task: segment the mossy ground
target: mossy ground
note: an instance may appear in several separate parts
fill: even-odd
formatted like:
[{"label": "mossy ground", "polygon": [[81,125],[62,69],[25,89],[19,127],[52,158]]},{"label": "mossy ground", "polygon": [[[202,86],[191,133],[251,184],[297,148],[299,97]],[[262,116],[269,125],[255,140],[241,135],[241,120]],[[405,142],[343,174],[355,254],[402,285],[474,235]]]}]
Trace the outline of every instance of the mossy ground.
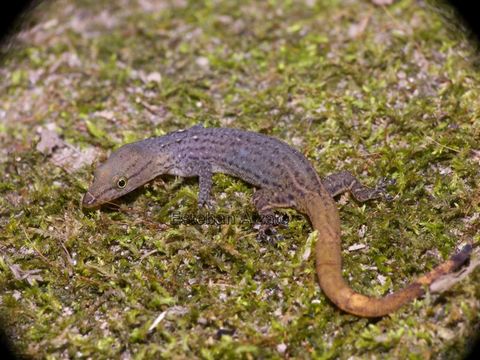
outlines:
[{"label": "mossy ground", "polygon": [[[38,126],[54,122],[65,141],[80,148],[94,147],[105,153],[123,143],[201,123],[207,126],[230,126],[262,132],[283,139],[302,151],[323,175],[346,168],[372,186],[381,177],[395,178],[394,201],[359,204],[352,200],[340,202],[344,249],[344,274],[356,291],[377,296],[401,287],[448,256],[462,243],[479,241],[480,80],[476,50],[447,8],[432,2],[402,0],[383,8],[366,1],[166,1],[153,5],[148,1],[63,0],[39,6],[14,42],[4,50],[0,89],[0,300],[2,321],[19,352],[38,358],[156,358],[271,358],[462,358],[480,328],[480,275],[479,270],[444,294],[427,297],[375,322],[340,313],[322,294],[316,282],[312,255],[304,260],[311,228],[305,218],[289,210],[289,226],[278,230],[285,240],[273,244],[257,242],[253,225],[169,226],[171,213],[185,214],[196,212],[197,181],[168,178],[146,186],[123,200],[120,210],[83,211],[79,202],[91,179],[90,167],[69,175],[35,150]],[[213,194],[220,215],[254,214],[251,186],[226,176],[216,175]],[[147,330],[162,312],[166,317],[151,331]],[[357,242],[368,247],[350,252],[346,249]],[[18,266],[25,279],[13,276],[12,266]]]}]

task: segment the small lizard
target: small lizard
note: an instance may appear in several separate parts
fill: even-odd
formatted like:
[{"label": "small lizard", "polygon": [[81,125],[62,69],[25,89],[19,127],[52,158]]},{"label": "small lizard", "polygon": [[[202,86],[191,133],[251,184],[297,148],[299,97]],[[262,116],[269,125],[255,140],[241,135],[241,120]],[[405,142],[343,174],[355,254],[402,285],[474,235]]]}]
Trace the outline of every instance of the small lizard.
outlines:
[{"label": "small lizard", "polygon": [[359,202],[382,197],[384,191],[380,188],[373,189],[363,186],[349,171],[331,175],[322,180],[305,156],[284,142],[262,134],[229,128],[205,128],[198,125],[191,128],[124,145],[110,155],[108,160],[95,170],[93,183],[84,196],[82,204],[87,208],[97,207],[130,192],[162,174],[168,174],[186,177],[199,176],[199,206],[209,205],[213,173],[224,173],[244,180],[257,188],[253,198],[254,205],[262,219],[271,218],[274,208],[293,208],[307,215],[318,234],[316,245],[316,271],[321,289],[332,302],[346,312],[365,317],[379,317],[392,312],[412,300],[424,294],[426,287],[443,275],[454,271],[469,259],[473,247],[467,244],[460,252],[401,290],[381,298],[369,297],[355,292],[342,278],[340,224],[339,215],[333,197],[348,190]]}]

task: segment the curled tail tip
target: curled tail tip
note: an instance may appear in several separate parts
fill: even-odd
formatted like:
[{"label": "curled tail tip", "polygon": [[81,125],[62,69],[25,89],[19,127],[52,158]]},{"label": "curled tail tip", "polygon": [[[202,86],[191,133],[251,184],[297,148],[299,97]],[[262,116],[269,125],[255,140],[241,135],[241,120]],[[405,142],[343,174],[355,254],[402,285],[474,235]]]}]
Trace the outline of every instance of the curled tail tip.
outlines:
[{"label": "curled tail tip", "polygon": [[469,244],[464,245],[462,249],[461,248],[460,252],[465,252],[469,254],[469,256],[472,251],[473,251],[473,247],[474,247],[471,243],[467,243]]},{"label": "curled tail tip", "polygon": [[471,244],[466,244],[460,251],[452,256],[450,260],[454,263],[454,268],[457,269],[466,263],[470,258],[471,254],[473,250],[473,245]]}]

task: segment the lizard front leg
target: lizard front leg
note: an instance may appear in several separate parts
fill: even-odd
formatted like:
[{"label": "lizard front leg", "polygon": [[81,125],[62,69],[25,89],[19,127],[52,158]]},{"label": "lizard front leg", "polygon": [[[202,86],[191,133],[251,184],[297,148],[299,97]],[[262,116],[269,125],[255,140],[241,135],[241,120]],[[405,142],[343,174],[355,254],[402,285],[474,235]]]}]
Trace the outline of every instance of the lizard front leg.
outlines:
[{"label": "lizard front leg", "polygon": [[213,174],[211,166],[207,162],[203,161],[189,161],[182,166],[182,171],[181,176],[198,176],[199,180],[199,184],[198,207],[200,208],[204,207],[211,208],[211,200],[212,178]]},{"label": "lizard front leg", "polygon": [[199,179],[199,186],[198,207],[205,207],[210,209],[212,207],[211,200],[212,178],[212,174],[211,167],[207,166],[202,166],[198,173]]},{"label": "lizard front leg", "polygon": [[362,202],[383,197],[387,200],[392,200],[391,196],[387,194],[385,189],[388,185],[392,185],[396,182],[393,180],[382,179],[375,188],[372,188],[365,186],[355,177],[348,171],[343,171],[338,173],[332,174],[323,179],[322,178],[322,183],[325,187],[332,197],[348,191],[353,195],[356,200]]},{"label": "lizard front leg", "polygon": [[261,218],[261,225],[258,236],[261,240],[268,238],[269,235],[274,235],[276,232],[273,226],[279,224],[277,223],[273,209],[278,208],[286,208],[294,206],[292,197],[285,193],[280,192],[267,188],[263,188],[256,190],[253,196],[253,203]]}]

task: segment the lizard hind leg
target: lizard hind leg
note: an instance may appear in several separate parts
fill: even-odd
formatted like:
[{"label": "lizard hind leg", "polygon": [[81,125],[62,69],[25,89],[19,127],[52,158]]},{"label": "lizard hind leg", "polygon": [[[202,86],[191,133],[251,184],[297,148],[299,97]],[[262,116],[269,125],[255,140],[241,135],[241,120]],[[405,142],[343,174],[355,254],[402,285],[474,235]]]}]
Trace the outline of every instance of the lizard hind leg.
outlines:
[{"label": "lizard hind leg", "polygon": [[276,233],[274,229],[275,225],[281,224],[276,217],[274,213],[274,209],[279,208],[295,207],[292,196],[285,192],[281,193],[267,188],[261,188],[256,191],[253,196],[253,202],[255,207],[261,218],[261,226],[259,230],[259,238],[264,239]]},{"label": "lizard hind leg", "polygon": [[341,171],[341,172],[330,175],[323,179],[322,178],[322,183],[325,187],[332,197],[348,191],[352,194],[357,201],[364,202],[372,199],[383,198],[389,201],[393,199],[386,191],[386,187],[395,183],[395,180],[382,179],[375,188],[372,188],[365,186],[355,177],[348,171]]}]

